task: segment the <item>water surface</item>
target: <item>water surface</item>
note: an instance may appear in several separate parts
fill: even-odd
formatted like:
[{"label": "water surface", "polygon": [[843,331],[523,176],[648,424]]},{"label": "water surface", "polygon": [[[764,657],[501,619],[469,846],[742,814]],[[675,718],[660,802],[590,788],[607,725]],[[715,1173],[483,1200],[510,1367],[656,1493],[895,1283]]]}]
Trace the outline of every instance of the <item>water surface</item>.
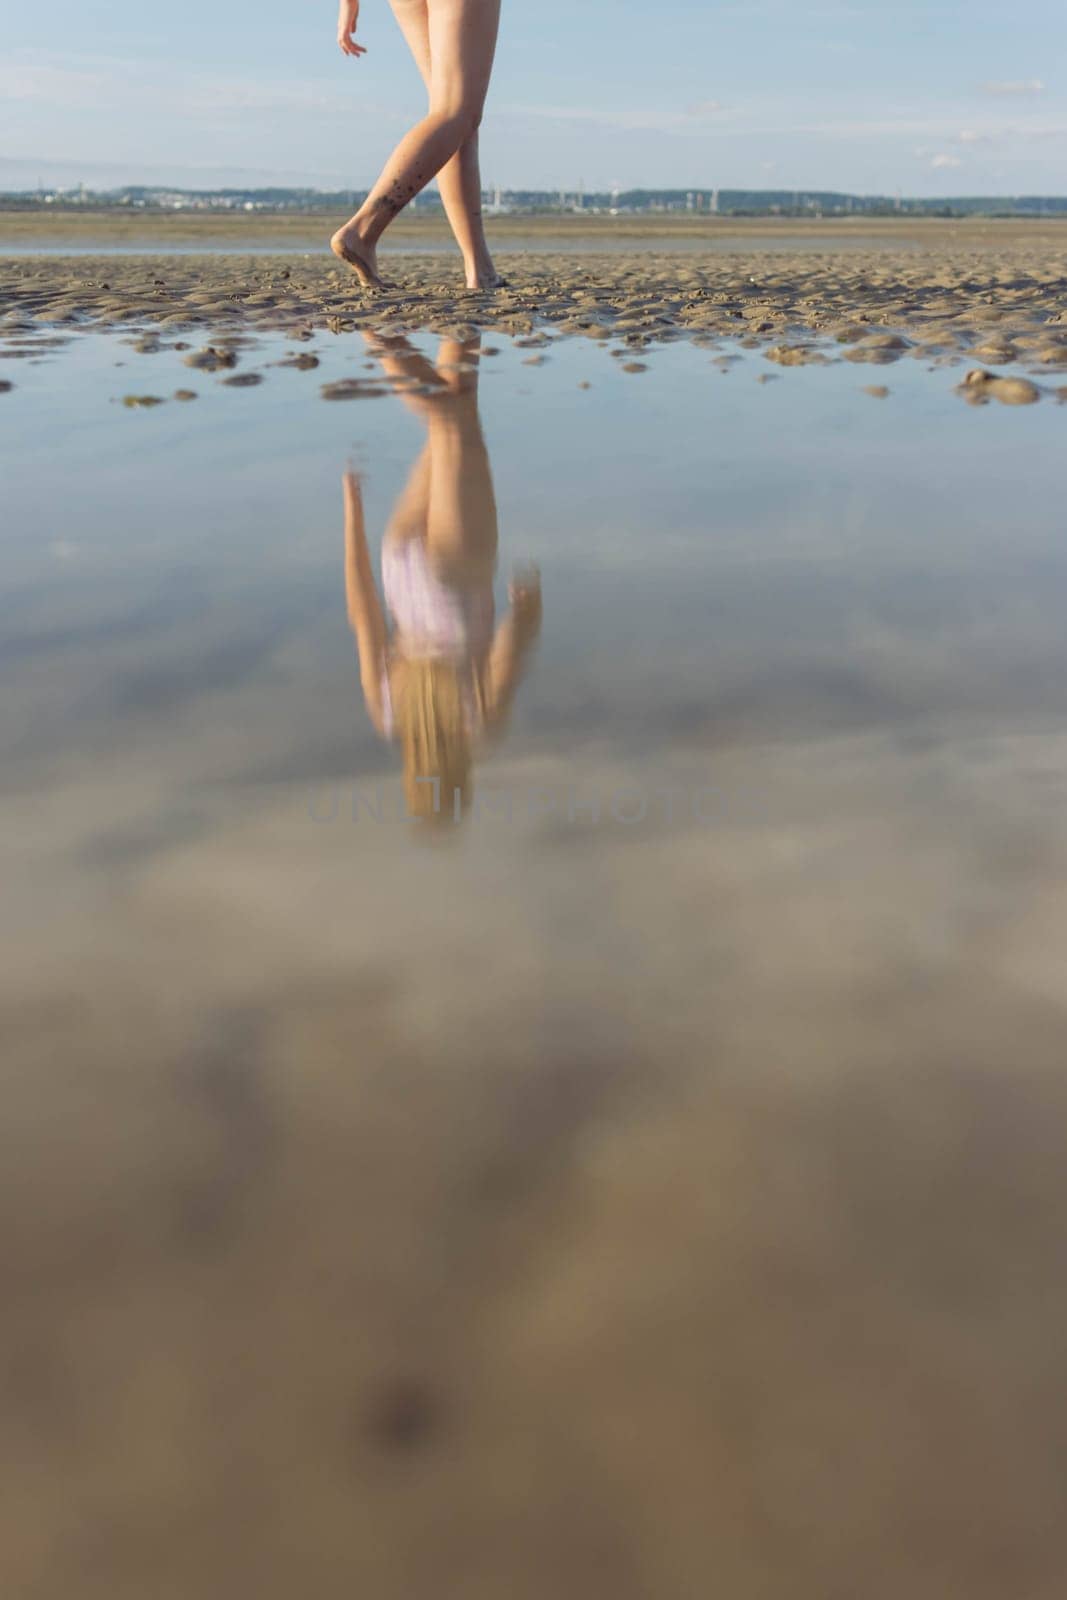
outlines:
[{"label": "water surface", "polygon": [[[602,346],[378,346],[357,336],[316,336],[317,370],[274,366],[292,347],[268,338],[237,348],[254,389],[88,333],[4,366],[0,632],[7,1107],[3,1179],[4,1352],[19,1407],[0,1466],[28,1509],[4,1531],[13,1593],[271,1595],[486,1596],[997,1596],[1053,1596],[1062,1578],[1063,1066],[1067,730],[1061,408],[967,407],[953,391],[959,370],[889,365],[881,400],[852,364],[778,373],[756,352],[722,371],[708,349],[670,344],[631,373]],[[470,793],[422,822],[405,817],[403,753],[361,671],[359,608],[375,593],[387,644],[464,625],[462,714],[446,728],[470,758]],[[398,626],[382,586],[383,538],[418,550],[435,621]],[[344,516],[344,473],[360,477],[370,587]],[[328,402],[319,389],[346,377],[409,391]],[[515,597],[529,608],[512,658],[505,629]]]},{"label": "water surface", "polygon": [[[754,249],[770,254],[844,253],[885,249],[886,237],[878,234],[832,234],[820,239],[817,232],[788,233],[779,238],[763,233],[689,237],[672,233],[641,235],[639,221],[612,237],[611,224],[603,224],[585,237],[571,233],[501,234],[497,248],[501,255],[573,254],[619,256],[641,251],[650,255],[751,254]],[[295,242],[292,235],[280,234],[272,241],[242,242],[234,232],[176,244],[148,231],[137,241],[117,244],[106,226],[95,240],[71,242],[47,234],[36,240],[3,240],[3,256],[162,256],[177,255],[300,256],[324,253],[333,222],[324,216],[318,227],[309,226],[304,238]],[[457,256],[454,242],[429,236],[406,243],[387,242],[382,248],[382,260],[392,256]],[[908,254],[925,248],[921,238],[892,239],[893,248]]]}]

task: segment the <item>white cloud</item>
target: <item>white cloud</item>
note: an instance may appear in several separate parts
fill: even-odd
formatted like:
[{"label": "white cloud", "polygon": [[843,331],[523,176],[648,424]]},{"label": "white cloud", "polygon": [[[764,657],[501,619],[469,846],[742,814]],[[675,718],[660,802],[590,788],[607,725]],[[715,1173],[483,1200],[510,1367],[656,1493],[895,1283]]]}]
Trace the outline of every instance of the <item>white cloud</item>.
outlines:
[{"label": "white cloud", "polygon": [[1045,84],[1038,78],[1024,80],[1003,80],[987,81],[981,85],[982,93],[995,96],[1022,96],[1041,95],[1045,90]]},{"label": "white cloud", "polygon": [[960,158],[947,153],[939,153],[932,158],[930,164],[933,169],[944,169],[959,168],[963,164]]},{"label": "white cloud", "polygon": [[[1043,92],[1039,79],[988,83],[981,93],[976,71],[957,94],[896,93],[888,83],[870,97],[845,73],[836,88],[814,96],[800,80],[782,93],[755,82],[728,103],[715,97],[716,65],[702,60],[677,94],[661,80],[643,98],[630,98],[625,82],[582,93],[580,84],[560,84],[556,103],[515,84],[491,101],[486,134],[487,176],[520,186],[541,186],[553,172],[570,174],[578,150],[586,179],[621,173],[626,183],[706,185],[711,175],[724,186],[749,185],[767,172],[791,186],[890,190],[908,176],[934,190],[951,176],[950,152],[966,164],[967,182],[986,187],[1002,166],[1012,171],[1011,190],[1053,193],[1061,184],[1067,152],[1067,110],[1056,82]],[[31,181],[50,158],[82,177],[93,162],[119,164],[124,182],[137,170],[214,168],[291,175],[349,161],[352,170],[331,186],[363,187],[372,180],[397,133],[419,107],[419,85],[395,39],[381,79],[350,71],[327,51],[321,63],[270,59],[260,73],[251,61],[219,55],[213,66],[167,57],[138,59],[100,52],[19,48],[0,53],[0,97],[7,148],[25,151]],[[753,0],[740,10],[787,11],[796,0]],[[958,62],[945,82],[957,80]]]},{"label": "white cloud", "polygon": [[[354,96],[347,86],[321,79],[244,77],[207,73],[165,63],[92,56],[78,62],[69,57],[37,51],[17,53],[12,61],[0,63],[0,98],[33,103],[60,111],[98,111],[104,108],[122,113],[161,112],[187,120],[281,114],[301,114],[340,117],[351,115]],[[361,109],[381,116],[390,110],[360,98]]]},{"label": "white cloud", "polygon": [[214,113],[311,113],[352,114],[353,94],[331,86],[325,88],[321,82],[294,80],[279,82],[207,77],[182,88],[182,111],[197,116]]},{"label": "white cloud", "polygon": [[65,109],[90,109],[99,104],[102,96],[112,93],[115,86],[115,75],[104,66],[101,70],[89,70],[48,62],[0,62],[0,96],[10,101],[37,102]]},{"label": "white cloud", "polygon": [[532,118],[561,123],[581,123],[600,127],[644,132],[697,133],[713,119],[719,122],[732,115],[731,109],[716,101],[705,101],[693,105],[682,112],[603,109],[536,105],[506,105],[495,109],[493,114]]}]

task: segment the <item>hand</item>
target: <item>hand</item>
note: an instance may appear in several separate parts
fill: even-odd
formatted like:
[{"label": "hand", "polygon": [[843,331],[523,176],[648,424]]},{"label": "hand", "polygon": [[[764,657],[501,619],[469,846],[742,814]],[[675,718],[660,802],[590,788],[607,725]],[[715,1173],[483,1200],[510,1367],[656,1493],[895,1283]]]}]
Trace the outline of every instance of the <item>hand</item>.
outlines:
[{"label": "hand", "polygon": [[531,565],[516,572],[509,586],[509,597],[517,622],[536,625],[540,620],[542,609],[541,576],[536,566]]},{"label": "hand", "polygon": [[341,0],[338,24],[338,44],[343,53],[357,59],[366,53],[365,47],[357,43],[354,37],[358,21],[361,0]]}]

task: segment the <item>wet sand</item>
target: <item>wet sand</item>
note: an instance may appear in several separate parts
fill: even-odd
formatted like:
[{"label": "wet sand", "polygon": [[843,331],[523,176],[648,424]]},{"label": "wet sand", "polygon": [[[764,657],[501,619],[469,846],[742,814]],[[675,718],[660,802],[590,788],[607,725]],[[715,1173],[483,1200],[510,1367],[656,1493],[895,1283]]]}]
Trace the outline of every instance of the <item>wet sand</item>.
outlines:
[{"label": "wet sand", "polygon": [[1016,364],[1033,373],[1054,374],[1067,368],[1067,232],[1062,230],[946,224],[933,245],[917,243],[914,229],[886,230],[883,240],[870,249],[812,249],[809,231],[792,251],[775,234],[775,248],[727,254],[672,252],[653,236],[627,254],[497,254],[508,287],[488,294],[463,289],[455,260],[443,255],[386,257],[388,292],[371,295],[327,254],[299,261],[281,255],[0,257],[0,337],[31,333],[43,325],[149,326],[176,337],[277,330],[298,336],[317,331],[429,332],[468,338],[478,332],[541,340],[557,334],[617,343],[631,353],[682,338],[714,346],[727,341],[789,367],[841,357],[862,365],[885,366],[907,356],[942,363]]},{"label": "wet sand", "polygon": [[[826,248],[866,240],[939,249],[956,244],[998,247],[1020,241],[1056,248],[1067,244],[1067,220],[915,217],[745,218],[671,214],[597,215],[587,212],[534,215],[489,215],[486,224],[492,246],[501,247],[516,239],[570,247],[599,240],[607,246],[612,240],[660,241],[664,248],[682,239],[714,247],[757,239],[762,246]],[[241,247],[283,242],[288,249],[324,250],[328,236],[343,218],[332,212],[302,213],[95,209],[81,208],[64,210],[0,210],[0,251],[18,245],[58,248],[114,245],[150,251],[159,247]],[[455,246],[443,215],[407,211],[390,228],[386,245],[407,248],[418,244]]]}]

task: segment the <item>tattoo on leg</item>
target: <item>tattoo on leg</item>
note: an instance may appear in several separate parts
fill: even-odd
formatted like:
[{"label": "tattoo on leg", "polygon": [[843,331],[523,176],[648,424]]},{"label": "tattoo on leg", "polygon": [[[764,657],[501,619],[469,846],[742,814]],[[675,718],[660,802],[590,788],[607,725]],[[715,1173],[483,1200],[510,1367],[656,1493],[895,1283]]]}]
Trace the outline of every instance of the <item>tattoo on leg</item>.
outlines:
[{"label": "tattoo on leg", "polygon": [[424,187],[426,181],[421,172],[416,172],[414,183],[405,185],[398,181],[394,181],[388,190],[374,202],[374,210],[387,212],[391,217],[396,217]]}]

